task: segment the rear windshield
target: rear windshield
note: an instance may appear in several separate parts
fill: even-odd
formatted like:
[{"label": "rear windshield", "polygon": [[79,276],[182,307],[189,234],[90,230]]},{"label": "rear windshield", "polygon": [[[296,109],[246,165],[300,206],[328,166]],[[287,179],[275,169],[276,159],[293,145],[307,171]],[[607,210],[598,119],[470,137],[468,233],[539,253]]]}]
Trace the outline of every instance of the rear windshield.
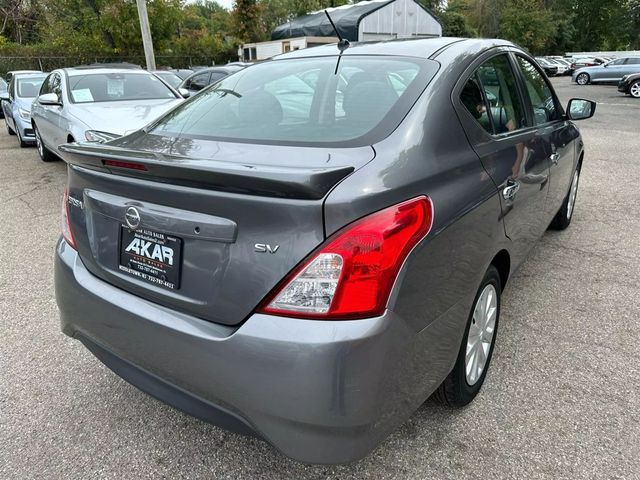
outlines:
[{"label": "rear windshield", "polygon": [[165,99],[177,98],[175,94],[157,77],[149,73],[91,73],[87,74],[69,75],[69,95],[73,103],[87,103],[136,100]]},{"label": "rear windshield", "polygon": [[41,77],[33,77],[29,78],[17,79],[16,83],[17,91],[17,96],[23,98],[35,98],[38,94],[40,90],[42,84],[45,78],[45,74]]},{"label": "rear windshield", "polygon": [[158,135],[191,138],[285,144],[338,144],[360,139],[362,144],[373,143],[370,133],[387,134],[397,126],[436,71],[435,62],[405,57],[343,56],[338,64],[337,57],[326,57],[284,60],[267,62],[250,67],[232,75],[195,96],[159,120],[149,132]]}]

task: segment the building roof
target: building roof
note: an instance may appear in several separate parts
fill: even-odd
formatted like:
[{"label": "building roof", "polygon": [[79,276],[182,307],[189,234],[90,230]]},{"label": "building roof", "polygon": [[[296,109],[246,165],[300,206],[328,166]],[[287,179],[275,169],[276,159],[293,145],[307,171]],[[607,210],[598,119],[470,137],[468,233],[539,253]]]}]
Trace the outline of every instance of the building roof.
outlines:
[{"label": "building roof", "polygon": [[[396,0],[370,0],[348,5],[327,9],[341,36],[350,41],[357,41],[359,23],[364,17],[381,8],[382,8]],[[271,35],[272,40],[279,40],[293,37],[316,36],[335,36],[335,32],[323,10],[295,18],[290,21],[275,28]]]}]

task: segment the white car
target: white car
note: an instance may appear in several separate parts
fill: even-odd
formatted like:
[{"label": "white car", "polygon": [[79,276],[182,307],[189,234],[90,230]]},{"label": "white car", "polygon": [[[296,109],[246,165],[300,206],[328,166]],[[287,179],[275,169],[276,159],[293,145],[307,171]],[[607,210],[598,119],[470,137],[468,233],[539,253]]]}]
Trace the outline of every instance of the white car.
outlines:
[{"label": "white car", "polygon": [[53,154],[59,145],[76,141],[105,142],[142,128],[183,101],[182,95],[156,76],[140,68],[113,68],[96,66],[56,69],[46,78],[32,106],[31,119],[39,155],[43,161],[50,161],[58,158]]}]

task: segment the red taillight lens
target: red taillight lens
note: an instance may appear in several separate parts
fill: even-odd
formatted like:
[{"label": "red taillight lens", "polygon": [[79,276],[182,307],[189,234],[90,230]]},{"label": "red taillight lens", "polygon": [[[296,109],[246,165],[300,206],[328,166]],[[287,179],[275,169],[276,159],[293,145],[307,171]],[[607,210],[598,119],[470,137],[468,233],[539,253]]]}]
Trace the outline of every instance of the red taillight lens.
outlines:
[{"label": "red taillight lens", "polygon": [[429,198],[421,196],[374,213],[355,222],[334,235],[286,278],[262,303],[257,311],[264,313],[305,318],[330,319],[345,319],[364,318],[383,314],[391,289],[404,260],[417,243],[428,233],[432,225],[433,207]]},{"label": "red taillight lens", "polygon": [[68,209],[69,204],[68,199],[68,188],[65,188],[63,199],[61,212],[62,216],[61,223],[62,230],[62,234],[65,240],[72,248],[76,249],[76,247],[72,232],[70,227]]}]

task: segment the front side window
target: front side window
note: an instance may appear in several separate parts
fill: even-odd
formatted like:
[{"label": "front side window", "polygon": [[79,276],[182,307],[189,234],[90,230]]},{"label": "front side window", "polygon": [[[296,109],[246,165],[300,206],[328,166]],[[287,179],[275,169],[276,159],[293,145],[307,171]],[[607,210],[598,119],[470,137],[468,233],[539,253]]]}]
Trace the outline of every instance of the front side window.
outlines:
[{"label": "front side window", "polygon": [[633,58],[627,58],[626,63],[626,64],[639,65],[640,65],[640,57],[635,57]]},{"label": "front side window", "polygon": [[195,75],[187,82],[187,88],[193,90],[197,91],[201,90],[207,86],[208,86],[209,82],[210,73],[206,72],[208,73],[203,73]]},{"label": "front side window", "polygon": [[[481,65],[474,74],[471,83],[467,82],[461,96],[461,101],[470,112],[487,131],[499,134],[511,132],[527,126],[525,111],[519,95],[515,76],[508,57],[505,53],[492,58]],[[482,110],[482,105],[477,102],[482,99],[486,113]]]},{"label": "front side window", "polygon": [[525,81],[526,89],[533,111],[533,119],[535,125],[541,125],[559,119],[559,112],[551,88],[540,73],[531,62],[521,56],[517,56],[518,63],[520,66]]},{"label": "front side window", "polygon": [[154,75],[149,73],[119,73],[93,73],[69,75],[68,83],[69,97],[73,103],[89,103],[119,101],[127,101],[176,98],[173,92],[158,78]]},{"label": "front side window", "polygon": [[401,58],[348,56],[337,62],[335,57],[328,57],[275,61],[256,65],[228,77],[186,102],[159,121],[150,133],[194,138],[257,141],[297,144],[301,142],[324,144],[354,140],[370,132],[391,114],[394,119],[401,108],[407,110],[428,82],[426,76],[435,73],[430,62]]}]

